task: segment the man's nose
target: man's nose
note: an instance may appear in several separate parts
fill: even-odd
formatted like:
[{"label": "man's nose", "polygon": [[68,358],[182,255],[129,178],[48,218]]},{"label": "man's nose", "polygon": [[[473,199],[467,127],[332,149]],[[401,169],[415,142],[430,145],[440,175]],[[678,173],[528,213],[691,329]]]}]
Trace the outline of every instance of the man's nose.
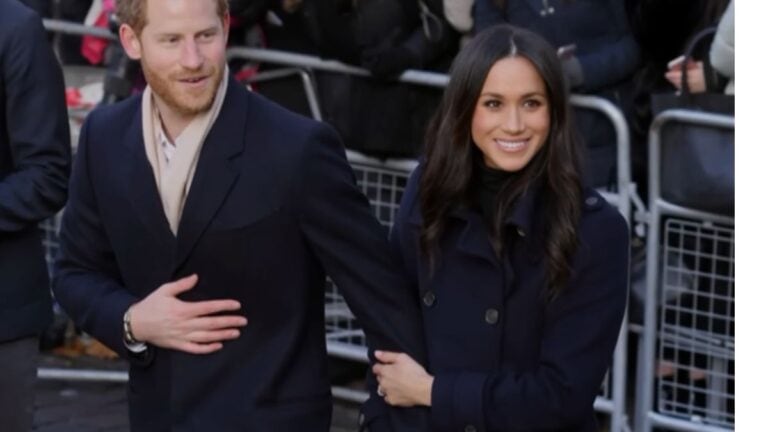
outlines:
[{"label": "man's nose", "polygon": [[197,41],[192,40],[190,41],[185,41],[182,49],[181,62],[182,66],[188,69],[199,69],[202,65],[204,60],[199,48]]}]

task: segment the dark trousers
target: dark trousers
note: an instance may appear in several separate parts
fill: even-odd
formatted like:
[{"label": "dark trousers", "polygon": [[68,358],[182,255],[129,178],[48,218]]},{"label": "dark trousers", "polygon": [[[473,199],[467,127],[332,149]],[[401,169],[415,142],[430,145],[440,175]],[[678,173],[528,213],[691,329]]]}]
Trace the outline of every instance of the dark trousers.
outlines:
[{"label": "dark trousers", "polygon": [[32,430],[32,424],[36,376],[38,359],[38,340],[35,336],[11,341],[0,342],[0,391],[0,418],[2,422],[0,429],[7,432],[27,432]]}]

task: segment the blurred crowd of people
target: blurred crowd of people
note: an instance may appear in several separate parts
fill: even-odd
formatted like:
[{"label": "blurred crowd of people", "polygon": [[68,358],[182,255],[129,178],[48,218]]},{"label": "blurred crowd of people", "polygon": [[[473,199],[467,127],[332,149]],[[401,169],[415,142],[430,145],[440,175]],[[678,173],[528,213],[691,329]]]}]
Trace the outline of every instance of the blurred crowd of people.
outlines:
[{"label": "blurred crowd of people", "polygon": [[[650,96],[655,93],[674,91],[680,84],[680,63],[669,63],[682,54],[691,38],[704,28],[718,25],[729,4],[728,0],[692,0],[672,3],[655,0],[242,0],[230,0],[232,23],[229,46],[255,46],[320,56],[367,68],[377,80],[320,73],[314,74],[324,119],[340,132],[348,147],[379,157],[412,157],[420,154],[425,126],[439,101],[440,90],[398,84],[394,78],[407,69],[447,72],[461,44],[483,29],[504,22],[527,28],[542,36],[557,49],[573,92],[605,97],[622,110],[631,129],[633,143],[644,143],[651,119]],[[693,91],[724,91],[733,91],[733,6],[724,18],[729,22],[713,44],[713,60],[702,48],[686,66],[693,69],[690,85]],[[588,150],[589,184],[603,186],[615,181],[613,126],[599,114],[580,109],[577,122]],[[113,0],[23,0],[45,16],[106,26],[108,21],[99,15],[108,15],[114,7]],[[56,36],[57,49],[63,64],[83,64],[108,61],[105,56],[91,55],[79,36]],[[294,83],[264,82],[258,89],[294,110],[310,114],[302,89]],[[639,184],[644,184],[645,145],[633,145],[633,162]],[[236,67],[249,68],[247,61],[234,61]],[[241,76],[254,76],[252,69]]]}]

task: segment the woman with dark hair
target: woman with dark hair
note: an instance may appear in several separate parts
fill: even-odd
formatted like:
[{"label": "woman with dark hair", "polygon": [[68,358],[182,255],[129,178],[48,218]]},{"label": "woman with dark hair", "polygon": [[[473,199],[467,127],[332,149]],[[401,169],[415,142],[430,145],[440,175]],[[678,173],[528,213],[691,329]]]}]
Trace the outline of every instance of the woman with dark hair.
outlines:
[{"label": "woman with dark hair", "polygon": [[[628,228],[621,215],[594,190],[581,186],[579,150],[570,121],[567,86],[555,50],[533,32],[502,24],[479,34],[457,55],[442,103],[427,132],[425,159],[408,182],[391,240],[420,298],[428,345],[429,364],[426,369],[402,353],[377,351],[373,370],[379,385],[372,389],[391,406],[430,406],[433,430],[470,430],[475,431],[546,430],[593,431],[597,426],[592,407],[607,371],[624,313],[628,278]],[[376,431],[374,418],[363,418]]]},{"label": "woman with dark hair", "polygon": [[[477,33],[494,24],[507,23],[534,31],[558,49],[560,59],[571,89],[575,92],[592,95],[607,99],[623,112],[627,120],[631,122],[632,79],[640,65],[640,48],[634,38],[630,28],[625,6],[626,0],[475,0],[473,10],[474,28]],[[577,131],[584,137],[586,154],[585,184],[598,187],[614,187],[617,181],[616,130],[611,121],[603,114],[591,109],[576,109]],[[637,148],[645,142],[639,142]]]}]

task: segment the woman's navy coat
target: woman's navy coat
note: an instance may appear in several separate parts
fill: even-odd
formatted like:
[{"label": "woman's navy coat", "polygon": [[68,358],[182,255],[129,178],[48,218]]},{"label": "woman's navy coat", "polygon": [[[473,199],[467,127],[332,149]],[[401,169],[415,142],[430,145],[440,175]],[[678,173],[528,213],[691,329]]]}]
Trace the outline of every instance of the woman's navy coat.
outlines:
[{"label": "woman's navy coat", "polygon": [[429,370],[435,377],[432,393],[432,428],[441,431],[512,431],[557,430],[591,431],[597,429],[592,406],[608,368],[625,309],[628,280],[628,228],[622,216],[594,190],[586,189],[578,231],[579,246],[572,261],[572,276],[562,295],[548,303],[542,295],[545,272],[541,236],[546,233],[537,209],[541,200],[533,189],[518,201],[506,221],[508,258],[501,262],[494,254],[480,213],[465,208],[454,211],[444,233],[434,275],[430,277],[427,261],[419,253],[419,234],[422,228],[418,197],[419,168],[409,181],[392,235],[393,246],[399,251],[410,280],[418,287],[428,346]]}]

